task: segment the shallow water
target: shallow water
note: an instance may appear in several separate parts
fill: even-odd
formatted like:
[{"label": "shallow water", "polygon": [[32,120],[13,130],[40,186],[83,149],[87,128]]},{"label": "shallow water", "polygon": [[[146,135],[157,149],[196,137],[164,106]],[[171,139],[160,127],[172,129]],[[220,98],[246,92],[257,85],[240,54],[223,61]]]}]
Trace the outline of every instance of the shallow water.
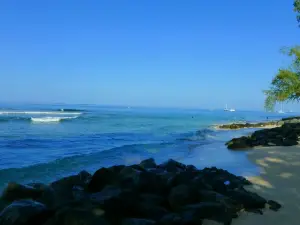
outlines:
[{"label": "shallow water", "polygon": [[212,128],[213,124],[227,123],[238,121],[252,122],[265,120],[267,116],[271,119],[279,119],[282,115],[257,112],[231,112],[203,110],[179,109],[161,109],[114,107],[104,107],[89,105],[3,105],[0,110],[0,190],[9,180],[23,183],[34,182],[49,182],[60,177],[76,173],[84,169],[92,172],[101,167],[116,164],[130,164],[137,163],[143,159],[153,157],[158,163],[171,158],[185,163],[192,164],[200,168],[211,166],[221,167],[239,175],[246,175],[258,173],[258,168],[249,162],[244,152],[235,152],[227,150],[223,143],[234,137],[251,132],[253,130],[227,131],[219,131]]}]

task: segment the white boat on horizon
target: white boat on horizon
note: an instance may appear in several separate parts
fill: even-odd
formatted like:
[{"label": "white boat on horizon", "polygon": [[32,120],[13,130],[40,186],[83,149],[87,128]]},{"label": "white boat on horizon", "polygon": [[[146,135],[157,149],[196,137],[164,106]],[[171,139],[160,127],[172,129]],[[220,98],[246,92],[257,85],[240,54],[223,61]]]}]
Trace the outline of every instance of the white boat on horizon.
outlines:
[{"label": "white boat on horizon", "polygon": [[231,108],[229,109],[227,105],[227,103],[224,109],[224,111],[234,112],[237,111],[233,108]]},{"label": "white boat on horizon", "polygon": [[283,109],[283,104],[281,102],[281,109],[277,111],[277,113],[282,114],[284,114],[285,113]]}]

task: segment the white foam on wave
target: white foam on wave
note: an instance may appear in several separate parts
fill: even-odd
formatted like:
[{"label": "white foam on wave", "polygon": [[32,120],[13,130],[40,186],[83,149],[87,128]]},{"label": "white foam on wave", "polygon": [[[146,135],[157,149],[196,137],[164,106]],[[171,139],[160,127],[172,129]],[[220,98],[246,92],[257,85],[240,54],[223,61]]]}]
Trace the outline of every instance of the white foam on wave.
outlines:
[{"label": "white foam on wave", "polygon": [[31,120],[32,122],[39,123],[47,123],[60,122],[62,120],[74,119],[78,117],[76,116],[72,117],[48,117],[36,118],[32,117]]},{"label": "white foam on wave", "polygon": [[79,112],[63,112],[59,111],[61,112],[51,111],[0,111],[0,114],[37,114],[44,115],[42,114],[53,115],[79,115],[83,113]]}]

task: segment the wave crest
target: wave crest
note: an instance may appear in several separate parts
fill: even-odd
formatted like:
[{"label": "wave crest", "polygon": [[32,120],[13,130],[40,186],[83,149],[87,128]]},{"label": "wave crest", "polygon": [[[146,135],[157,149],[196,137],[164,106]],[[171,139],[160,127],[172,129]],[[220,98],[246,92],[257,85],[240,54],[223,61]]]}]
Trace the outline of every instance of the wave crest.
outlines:
[{"label": "wave crest", "polygon": [[66,111],[0,111],[0,115],[3,114],[1,115],[12,114],[37,114],[41,115],[45,114],[50,115],[79,115],[83,113],[79,112],[69,111],[64,112]]},{"label": "wave crest", "polygon": [[76,116],[72,117],[46,117],[36,118],[32,117],[31,120],[32,122],[37,123],[48,123],[59,122],[63,120],[77,119],[76,118],[78,117]]}]

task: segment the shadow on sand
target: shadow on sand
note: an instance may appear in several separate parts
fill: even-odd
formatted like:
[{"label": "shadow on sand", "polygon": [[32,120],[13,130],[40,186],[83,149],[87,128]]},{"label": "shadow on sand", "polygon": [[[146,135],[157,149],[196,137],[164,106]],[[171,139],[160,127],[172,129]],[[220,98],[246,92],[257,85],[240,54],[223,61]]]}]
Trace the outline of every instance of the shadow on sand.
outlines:
[{"label": "shadow on sand", "polygon": [[251,188],[247,188],[254,191],[267,199],[275,200],[282,204],[284,207],[277,212],[272,212],[268,209],[264,215],[265,216],[257,215],[243,215],[232,224],[255,224],[257,225],[262,224],[266,225],[269,224],[292,225],[300,224],[300,146],[295,146],[291,147],[282,147],[262,148],[258,148],[248,153],[249,159],[261,167],[261,175],[257,177],[248,177],[254,184]]}]

